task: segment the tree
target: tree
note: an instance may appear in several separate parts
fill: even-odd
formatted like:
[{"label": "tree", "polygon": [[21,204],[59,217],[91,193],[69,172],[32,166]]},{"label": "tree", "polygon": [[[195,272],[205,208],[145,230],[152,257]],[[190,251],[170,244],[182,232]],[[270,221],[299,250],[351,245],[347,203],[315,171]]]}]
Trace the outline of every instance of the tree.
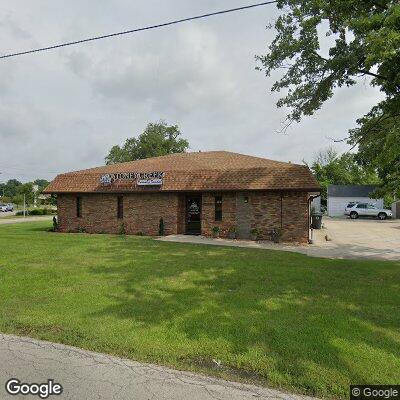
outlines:
[{"label": "tree", "polygon": [[331,184],[339,185],[354,184],[379,184],[380,181],[375,171],[372,167],[367,167],[361,166],[357,163],[355,154],[351,153],[344,153],[341,156],[331,147],[326,150],[319,152],[312,163],[311,169],[315,177],[322,187],[321,196],[321,203],[326,205],[327,197],[327,187]]},{"label": "tree", "polygon": [[49,185],[49,181],[48,181],[45,179],[36,179],[33,183],[33,184],[38,186],[38,193],[40,193]]},{"label": "tree", "polygon": [[23,184],[19,181],[15,179],[9,179],[6,184],[1,184],[1,194],[2,196],[4,191],[4,197],[10,198],[14,197],[17,193],[17,190],[20,185],[22,185]]},{"label": "tree", "polygon": [[189,148],[189,144],[187,140],[179,137],[181,133],[177,125],[168,126],[164,121],[159,121],[161,122],[148,124],[144,132],[137,138],[128,138],[122,147],[118,145],[113,146],[105,159],[107,165],[112,164],[159,156],[175,153],[180,153],[184,152]]},{"label": "tree", "polygon": [[34,197],[33,190],[33,186],[32,182],[28,182],[30,183],[25,183],[18,186],[16,195],[13,198],[13,202],[17,204],[23,204],[24,198],[24,194],[25,196],[25,201],[27,205],[29,205],[33,204]]},{"label": "tree", "polygon": [[[286,106],[290,109],[288,124],[299,121],[305,116],[313,115],[333,94],[335,88],[354,85],[360,76],[370,76],[370,85],[379,87],[385,98],[367,114],[357,120],[358,127],[349,131],[349,136],[343,140],[358,148],[357,161],[361,164],[375,167],[382,182],[382,191],[400,194],[400,67],[400,3],[396,0],[277,0],[278,8],[283,11],[274,25],[277,33],[269,49],[269,54],[257,57],[262,67],[268,77],[276,68],[282,68],[286,71],[281,79],[274,83],[272,91],[288,90],[286,95],[277,102],[278,107]],[[323,34],[332,38],[334,42],[326,55],[322,53],[321,47]]]}]

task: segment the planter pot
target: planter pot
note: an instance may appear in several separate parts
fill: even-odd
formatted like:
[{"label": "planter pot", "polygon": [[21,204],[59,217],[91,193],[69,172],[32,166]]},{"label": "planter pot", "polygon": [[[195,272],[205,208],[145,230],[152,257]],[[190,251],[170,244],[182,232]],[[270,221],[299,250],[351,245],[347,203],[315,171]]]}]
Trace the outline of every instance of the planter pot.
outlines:
[{"label": "planter pot", "polygon": [[213,232],[212,235],[213,238],[219,238],[219,233],[217,233]]},{"label": "planter pot", "polygon": [[236,239],[236,233],[232,232],[234,233],[228,233],[228,238],[231,239]]},{"label": "planter pot", "polygon": [[257,241],[258,237],[257,235],[251,235],[251,240],[253,241]]}]

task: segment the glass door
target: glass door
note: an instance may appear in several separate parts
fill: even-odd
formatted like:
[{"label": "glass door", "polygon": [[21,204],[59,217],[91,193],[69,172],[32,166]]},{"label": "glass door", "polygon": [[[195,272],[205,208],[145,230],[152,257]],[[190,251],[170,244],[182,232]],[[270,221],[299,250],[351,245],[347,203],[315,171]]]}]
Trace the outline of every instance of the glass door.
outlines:
[{"label": "glass door", "polygon": [[186,234],[197,235],[201,235],[201,196],[186,196]]}]

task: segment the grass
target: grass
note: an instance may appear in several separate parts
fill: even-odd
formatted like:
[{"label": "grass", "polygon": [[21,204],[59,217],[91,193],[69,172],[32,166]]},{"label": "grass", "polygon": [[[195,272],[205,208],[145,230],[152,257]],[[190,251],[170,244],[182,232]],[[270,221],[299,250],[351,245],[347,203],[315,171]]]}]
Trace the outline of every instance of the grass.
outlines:
[{"label": "grass", "polygon": [[[51,222],[40,222],[0,226],[0,331],[69,344],[92,350],[240,380],[250,381],[305,394],[333,398],[347,398],[349,383],[394,384],[400,382],[400,263],[391,262],[318,259],[295,253],[250,249],[167,243],[141,237],[49,233]],[[213,360],[222,362],[219,367]]]}]

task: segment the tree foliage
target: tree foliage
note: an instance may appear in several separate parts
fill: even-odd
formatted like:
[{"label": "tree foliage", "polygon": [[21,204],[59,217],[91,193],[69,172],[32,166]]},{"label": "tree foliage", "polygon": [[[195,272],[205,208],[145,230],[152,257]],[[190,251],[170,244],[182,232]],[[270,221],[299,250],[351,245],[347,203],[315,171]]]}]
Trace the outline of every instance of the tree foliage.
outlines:
[{"label": "tree foliage", "polygon": [[339,156],[339,155],[333,148],[329,148],[318,153],[315,158],[310,167],[314,175],[322,187],[321,196],[322,204],[326,205],[327,197],[327,189],[330,184],[340,185],[355,184],[379,184],[380,181],[374,169],[370,167],[365,167],[357,163],[355,153],[345,153]]},{"label": "tree foliage", "polygon": [[[24,196],[25,193],[25,198],[26,204],[33,204],[34,195],[33,192],[33,185],[38,185],[38,190],[37,194],[39,194],[49,185],[49,181],[42,179],[37,179],[32,182],[22,183],[16,179],[11,179],[4,183],[0,184],[0,190],[1,202],[10,202],[16,204],[23,204]],[[51,204],[55,203],[53,198],[52,201],[47,201]]]},{"label": "tree foliage", "polygon": [[177,125],[168,126],[165,122],[162,121],[148,124],[144,132],[137,137],[129,138],[127,139],[122,147],[118,145],[113,146],[105,159],[107,165],[112,164],[159,156],[176,153],[180,153],[184,152],[189,148],[189,144],[187,140],[179,137],[181,133]]},{"label": "tree foliage", "polygon": [[[277,68],[285,69],[285,73],[272,87],[273,91],[286,90],[286,95],[277,102],[279,107],[289,107],[288,123],[301,121],[302,117],[312,115],[333,95],[335,88],[355,85],[361,76],[369,76],[371,86],[379,87],[385,98],[366,115],[357,120],[358,127],[349,131],[348,142],[358,149],[357,161],[362,164],[376,167],[383,184],[383,191],[400,192],[400,25],[400,2],[395,0],[278,0],[278,6],[282,11],[275,24],[276,34],[267,54],[258,58],[268,77]],[[323,33],[332,39],[332,43],[327,54],[323,53]]]}]

